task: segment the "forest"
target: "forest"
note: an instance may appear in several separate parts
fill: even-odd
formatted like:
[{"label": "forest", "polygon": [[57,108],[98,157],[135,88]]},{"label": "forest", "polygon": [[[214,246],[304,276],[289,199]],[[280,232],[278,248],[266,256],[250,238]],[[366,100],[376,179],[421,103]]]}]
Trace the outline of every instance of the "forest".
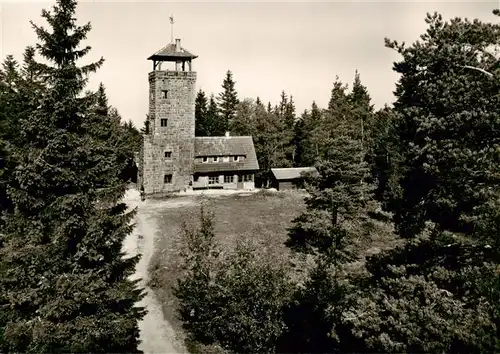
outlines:
[{"label": "forest", "polygon": [[[460,18],[445,21],[439,13],[426,14],[427,31],[412,45],[385,38],[385,46],[401,55],[392,67],[399,75],[393,103],[375,111],[361,75],[355,69],[351,86],[335,78],[328,107],[320,108],[314,103],[300,115],[296,113],[292,96],[282,92],[278,104],[265,103],[259,98],[239,99],[232,73],[228,71],[218,96],[199,91],[196,98],[196,135],[252,135],[261,169],[258,177],[262,187],[267,187],[270,167],[315,166],[319,175],[305,175],[306,210],[293,221],[286,246],[314,262],[303,283],[291,278],[286,264],[259,263],[254,250],[241,244],[229,255],[222,254],[215,240],[213,224],[217,221],[209,210],[201,208],[199,223],[185,226],[184,275],[174,290],[180,303],[179,314],[192,341],[216,346],[229,353],[447,352],[500,352],[500,171],[500,10],[493,10],[491,23]],[[139,257],[124,259],[120,246],[131,231],[134,214],[122,201],[130,182],[135,182],[134,155],[143,143],[141,133],[109,104],[103,83],[95,92],[87,89],[87,78],[104,64],[104,59],[80,67],[77,62],[92,49],[82,44],[91,28],[90,23],[77,25],[75,19],[76,0],[58,0],[52,10],[41,12],[50,28],[31,23],[39,43],[26,48],[22,62],[7,55],[0,72],[0,352],[52,353],[67,352],[140,352],[138,322],[146,310],[135,305],[145,294],[129,277]],[[360,254],[356,241],[361,237],[353,224],[368,215],[392,223],[401,245],[368,257]],[[362,266],[353,271],[352,262],[364,257]]]}]

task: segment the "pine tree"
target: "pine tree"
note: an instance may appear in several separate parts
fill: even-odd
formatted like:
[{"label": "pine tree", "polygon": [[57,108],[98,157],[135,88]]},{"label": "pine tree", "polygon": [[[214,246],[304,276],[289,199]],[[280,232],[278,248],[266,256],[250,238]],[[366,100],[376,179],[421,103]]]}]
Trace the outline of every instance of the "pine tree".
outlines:
[{"label": "pine tree", "polygon": [[359,126],[362,144],[365,150],[370,143],[370,132],[373,116],[373,107],[371,104],[371,99],[367,89],[361,82],[359,71],[356,70],[351,92],[348,95],[348,100],[353,110],[353,114],[355,115],[354,119],[359,122]]},{"label": "pine tree", "polygon": [[272,102],[268,102],[267,107],[267,111],[268,113],[272,113],[273,109],[271,103]]},{"label": "pine tree", "polygon": [[225,78],[222,85],[223,90],[217,98],[217,101],[220,114],[221,123],[221,127],[224,131],[221,135],[228,129],[236,115],[236,111],[239,100],[235,88],[235,82],[233,79],[232,71],[228,70]]},{"label": "pine tree", "polygon": [[236,115],[230,128],[233,135],[246,136],[257,136],[258,132],[255,130],[256,120],[255,115],[256,103],[251,99],[245,99],[238,104]]},{"label": "pine tree", "polygon": [[[44,10],[42,14],[49,24],[51,30],[32,24],[41,42],[36,46],[40,54],[52,65],[37,63],[47,88],[38,107],[23,118],[20,131],[20,144],[13,152],[17,164],[9,191],[14,204],[14,212],[7,217],[0,250],[0,350],[6,352],[137,352],[139,332],[137,322],[143,315],[143,309],[134,306],[141,297],[141,290],[136,289],[137,282],[126,279],[133,273],[137,258],[122,259],[121,243],[131,230],[130,222],[135,212],[126,212],[126,205],[119,203],[127,186],[119,179],[120,160],[113,142],[113,132],[106,132],[108,119],[94,110],[95,95],[82,95],[88,76],[102,65],[103,60],[80,67],[75,62],[89,53],[90,47],[79,49],[79,45],[91,28],[90,24],[77,26],[73,18],[77,1],[59,0],[51,12]],[[111,139],[102,139],[108,133]]]},{"label": "pine tree", "polygon": [[208,109],[207,104],[208,104],[205,92],[200,89],[196,97],[195,104],[195,136],[209,136],[208,132],[210,129],[207,125],[207,111]]},{"label": "pine tree", "polygon": [[394,109],[402,117],[396,133],[401,145],[403,160],[403,174],[400,181],[403,192],[400,210],[396,214],[397,226],[403,236],[413,237],[422,230],[427,217],[445,229],[466,231],[474,226],[465,220],[473,216],[475,207],[484,204],[490,197],[491,186],[498,185],[498,160],[496,132],[500,129],[497,117],[499,112],[498,97],[500,81],[467,67],[483,68],[493,72],[499,60],[489,53],[491,46],[497,46],[500,30],[500,25],[457,18],[446,23],[439,14],[428,14],[426,21],[429,26],[421,41],[408,47],[387,39],[385,44],[402,55],[403,60],[394,65],[394,70],[402,75],[397,87]]},{"label": "pine tree", "polygon": [[438,13],[427,15],[428,28],[419,41],[409,46],[386,40],[386,45],[402,55],[403,60],[394,64],[394,70],[401,74],[396,91],[397,100],[394,105],[394,135],[387,140],[399,149],[394,155],[398,156],[396,176],[401,195],[396,195],[396,224],[398,234],[409,241],[403,246],[367,259],[368,278],[364,283],[349,320],[351,331],[366,352],[498,352],[500,348],[498,330],[500,301],[498,235],[500,224],[497,205],[500,198],[498,161],[500,148],[498,139],[499,123],[498,95],[500,84],[493,74],[498,68],[499,59],[487,53],[498,48],[500,25],[455,18],[446,23]]},{"label": "pine tree", "polygon": [[207,136],[223,136],[227,130],[226,122],[221,117],[214,95],[212,94],[210,98],[207,110],[206,119],[206,125],[207,129],[206,132]]},{"label": "pine tree", "polygon": [[295,105],[293,100],[293,96],[290,96],[290,98],[286,105],[284,112],[284,119],[285,125],[289,130],[293,130],[296,118],[295,115]]},{"label": "pine tree", "polygon": [[[369,174],[369,168],[363,157],[363,152],[360,140],[356,138],[355,127],[349,122],[345,122],[338,126],[334,137],[329,145],[331,149],[325,159],[316,164],[319,175],[311,175],[307,177],[306,189],[310,196],[306,198],[307,211],[296,219],[290,233],[289,245],[299,250],[310,251],[316,251],[327,254],[331,251],[335,251],[345,242],[349,242],[349,235],[342,224],[347,221],[358,218],[371,199],[372,185],[360,182],[365,180]],[[346,261],[350,259],[347,252],[344,256],[336,255]],[[342,245],[342,252],[346,250]]]},{"label": "pine tree", "polygon": [[400,175],[399,169],[400,159],[400,152],[399,142],[395,130],[397,123],[398,116],[390,107],[386,106],[374,114],[373,123],[371,131],[372,136],[367,153],[367,160],[371,168],[372,180],[376,185],[375,198],[381,202],[383,209],[392,212],[398,208],[393,204],[399,199],[400,187],[398,182]]},{"label": "pine tree", "polygon": [[320,149],[325,141],[323,141],[317,137],[323,134],[320,128],[319,128],[322,121],[323,114],[315,102],[313,102],[310,111],[305,111],[297,122],[294,127],[294,137],[293,139],[295,147],[295,165],[300,167],[311,166],[319,159],[320,153]]}]

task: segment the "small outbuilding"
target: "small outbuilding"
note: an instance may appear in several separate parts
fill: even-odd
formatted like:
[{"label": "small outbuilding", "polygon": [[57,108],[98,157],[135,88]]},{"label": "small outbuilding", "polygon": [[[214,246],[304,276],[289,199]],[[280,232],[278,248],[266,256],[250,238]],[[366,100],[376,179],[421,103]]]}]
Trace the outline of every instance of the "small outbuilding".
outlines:
[{"label": "small outbuilding", "polygon": [[310,172],[314,173],[318,173],[315,167],[297,167],[295,168],[272,168],[271,171],[272,178],[271,179],[271,187],[272,187],[278,190],[293,189],[298,187],[302,185],[303,180],[302,173]]}]

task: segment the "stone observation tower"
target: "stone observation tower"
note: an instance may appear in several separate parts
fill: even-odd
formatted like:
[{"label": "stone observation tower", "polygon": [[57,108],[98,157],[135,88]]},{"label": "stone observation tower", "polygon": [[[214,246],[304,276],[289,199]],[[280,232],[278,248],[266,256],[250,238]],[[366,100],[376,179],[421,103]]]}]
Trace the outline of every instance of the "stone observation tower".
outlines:
[{"label": "stone observation tower", "polygon": [[192,71],[192,60],[198,57],[181,47],[180,40],[176,40],[148,58],[153,64],[153,70],[148,74],[149,84],[149,112],[146,124],[146,131],[143,135],[143,145],[138,157],[138,186],[147,195],[160,195],[190,189],[254,189],[254,175],[259,169],[252,136],[231,136],[229,132],[222,136],[205,136],[195,137],[195,95],[196,73]]},{"label": "stone observation tower", "polygon": [[[174,43],[169,44],[148,58],[153,62],[153,70],[148,74],[149,82],[149,113],[147,121],[143,147],[139,157],[139,186],[143,187],[145,194],[164,193],[183,190],[192,185],[194,158],[195,121],[195,94],[196,72],[191,71],[192,67],[192,62],[197,56],[181,47],[180,39],[176,39]],[[171,67],[162,69],[162,65]]]}]

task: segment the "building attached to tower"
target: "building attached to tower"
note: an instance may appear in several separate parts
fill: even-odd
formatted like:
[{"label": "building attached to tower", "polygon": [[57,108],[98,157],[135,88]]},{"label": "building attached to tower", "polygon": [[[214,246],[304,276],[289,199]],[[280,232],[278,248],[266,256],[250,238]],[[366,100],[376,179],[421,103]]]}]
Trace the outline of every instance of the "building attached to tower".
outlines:
[{"label": "building attached to tower", "polygon": [[[143,146],[139,155],[138,168],[138,184],[147,195],[181,191],[189,189],[213,188],[236,189],[254,189],[254,175],[259,169],[252,136],[231,136],[227,133],[221,137],[195,137],[195,116],[196,72],[192,71],[192,60],[198,57],[181,47],[179,38],[174,43],[169,44],[147,59],[153,61],[153,70],[149,74],[149,113],[146,123]],[[161,67],[174,64],[172,68]]]}]

